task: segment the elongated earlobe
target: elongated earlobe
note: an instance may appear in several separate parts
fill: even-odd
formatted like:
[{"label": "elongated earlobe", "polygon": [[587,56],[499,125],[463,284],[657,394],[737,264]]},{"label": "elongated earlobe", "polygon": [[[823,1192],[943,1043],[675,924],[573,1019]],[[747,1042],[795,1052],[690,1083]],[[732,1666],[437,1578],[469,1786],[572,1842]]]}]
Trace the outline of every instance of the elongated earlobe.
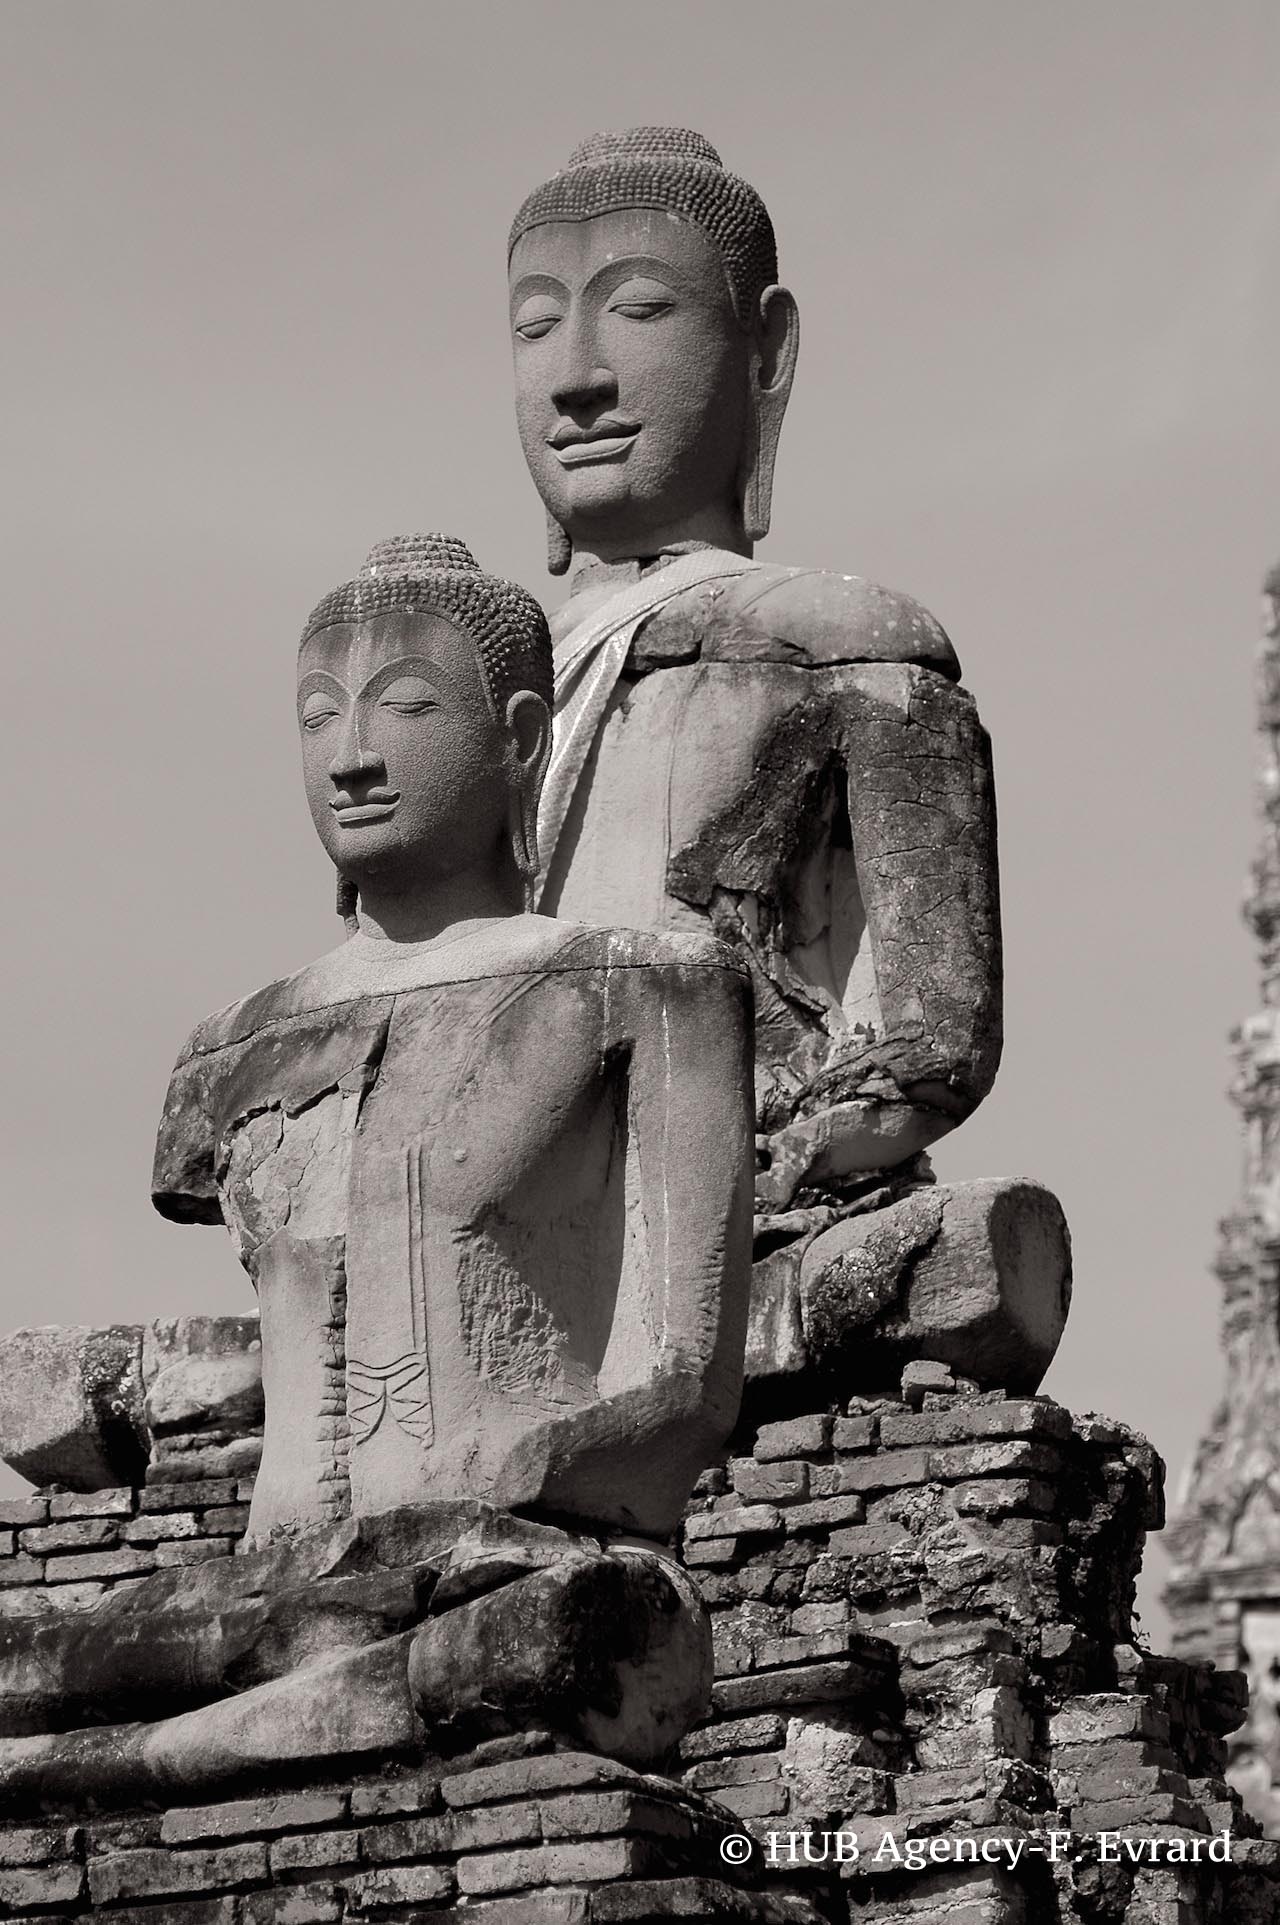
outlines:
[{"label": "elongated earlobe", "polygon": [[547,565],[550,575],[559,576],[568,572],[572,554],[571,542],[564,528],[548,510],[546,518],[547,552]]},{"label": "elongated earlobe", "polygon": [[794,377],[799,341],[799,319],[795,300],[787,289],[776,286],[766,289],[760,299],[758,339],[752,357],[748,441],[744,453],[741,486],[742,517],[745,536],[752,542],[762,540],[770,528],[774,469],[782,425]]}]

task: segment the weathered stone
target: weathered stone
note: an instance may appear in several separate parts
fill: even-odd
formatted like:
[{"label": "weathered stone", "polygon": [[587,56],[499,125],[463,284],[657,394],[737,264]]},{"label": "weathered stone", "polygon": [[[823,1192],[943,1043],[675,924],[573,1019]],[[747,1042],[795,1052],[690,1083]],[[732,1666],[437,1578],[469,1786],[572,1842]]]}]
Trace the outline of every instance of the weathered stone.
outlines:
[{"label": "weathered stone", "polygon": [[798,1277],[800,1315],[810,1362],[868,1389],[893,1381],[906,1359],[919,1358],[955,1366],[982,1383],[1018,1391],[1035,1391],[1056,1350],[1070,1305],[1070,1242],[1060,1205],[1049,1192],[1033,1182],[1003,1179],[920,1190],[880,1211],[849,1218],[818,1235],[807,1250]]},{"label": "weathered stone", "polygon": [[344,1793],[310,1793],[225,1803],[203,1807],[171,1809],[164,1814],[160,1835],[165,1844],[188,1844],[212,1838],[248,1838],[340,1823],[347,1815],[348,1799]]},{"label": "weathered stone", "polygon": [[75,1326],[19,1330],[0,1340],[0,1378],[6,1390],[0,1406],[0,1457],[33,1483],[62,1485],[88,1491],[140,1481],[148,1450],[142,1418],[141,1327],[121,1325],[103,1329]]},{"label": "weathered stone", "polygon": [[113,1853],[91,1860],[88,1868],[89,1888],[95,1905],[108,1905],[120,1899],[147,1899],[246,1884],[266,1879],[269,1869],[266,1847],[260,1844],[244,1844],[210,1850],[171,1851],[151,1849]]},{"label": "weathered stone", "polygon": [[131,1516],[134,1508],[134,1491],[130,1488],[104,1489],[87,1492],[67,1492],[55,1494],[47,1501],[50,1521],[102,1518],[122,1519]]}]

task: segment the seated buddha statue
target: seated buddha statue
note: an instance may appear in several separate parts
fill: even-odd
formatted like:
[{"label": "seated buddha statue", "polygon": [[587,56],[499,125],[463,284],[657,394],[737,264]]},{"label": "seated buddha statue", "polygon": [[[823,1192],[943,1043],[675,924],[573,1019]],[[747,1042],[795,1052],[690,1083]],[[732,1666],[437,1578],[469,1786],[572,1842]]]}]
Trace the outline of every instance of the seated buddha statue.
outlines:
[{"label": "seated buddha statue", "polygon": [[[889,1381],[905,1359],[927,1356],[1006,1386],[1038,1381],[1061,1332],[1067,1274],[1060,1210],[1036,1185],[1012,1196],[933,1185],[925,1151],[969,1115],[990,1089],[1001,1052],[1001,959],[994,803],[989,744],[945,633],[916,602],[848,574],[757,561],[753,549],[769,530],[774,462],[798,353],[797,302],[779,280],[775,234],[763,202],[697,132],[644,126],[590,137],[520,207],[509,236],[509,285],[517,418],[524,455],[547,516],[549,569],[570,579],[555,617],[555,740],[541,807],[539,907],[560,916],[720,936],[750,973],[755,997],[756,1188],[755,1366],[761,1379],[809,1369],[822,1346],[846,1385]],[[893,1301],[897,1284],[877,1258],[864,1289],[868,1234],[901,1251],[903,1277],[921,1250],[948,1243],[978,1282],[963,1302],[939,1283],[930,1306]],[[819,1329],[852,1336],[832,1351]],[[808,1340],[787,1346],[789,1319]]]},{"label": "seated buddha statue", "polygon": [[538,870],[537,806],[550,743],[551,647],[544,615],[526,592],[482,573],[461,542],[421,536],[387,542],[311,615],[299,651],[298,720],[310,814],[340,880],[350,931],[338,949],[200,1023],[180,1055],[159,1127],[155,1206],[176,1222],[225,1224],[259,1297],[265,1402],[264,1447],[241,1556],[132,1585],[71,1625],[8,1624],[0,1636],[0,1789],[12,1803],[89,1803],[211,1789],[258,1769],[481,1738],[535,1720],[633,1763],[660,1758],[703,1710],[711,1676],[705,1612],[667,1549],[694,1480],[733,1425],[740,1395],[750,1264],[749,986],[740,963],[704,932],[642,932],[555,920],[528,907]]}]

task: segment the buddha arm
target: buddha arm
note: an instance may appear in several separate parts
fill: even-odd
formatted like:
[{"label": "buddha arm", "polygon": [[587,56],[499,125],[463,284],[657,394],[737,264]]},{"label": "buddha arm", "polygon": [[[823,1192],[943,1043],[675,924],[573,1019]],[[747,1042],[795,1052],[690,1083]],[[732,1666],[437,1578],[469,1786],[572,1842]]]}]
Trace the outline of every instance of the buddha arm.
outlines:
[{"label": "buddha arm", "polygon": [[[743,974],[701,937],[684,940],[704,961],[619,970],[612,989],[614,1049],[627,1056],[627,1157],[631,1253],[623,1268],[612,1333],[600,1376],[605,1395],[524,1439],[507,1470],[498,1502],[586,1522],[600,1520],[660,1539],[673,1532],[695,1477],[731,1430],[740,1401],[750,1269],[752,1134],[749,989]],[[616,1492],[621,1481],[634,1493],[627,1517],[618,1516]]]},{"label": "buddha arm", "polygon": [[[814,678],[827,688],[832,745],[843,770],[851,857],[846,857],[845,889],[860,898],[853,911],[865,921],[840,1023],[828,1020],[829,1041],[788,1103],[789,1115],[772,1130],[757,1196],[767,1209],[786,1208],[798,1189],[897,1164],[944,1134],[969,1113],[992,1086],[1001,1048],[1001,961],[994,801],[989,745],[969,693],[929,669],[909,664],[862,663],[819,670]],[[833,846],[831,922],[837,921],[842,872]],[[804,972],[793,945],[789,961]]]}]

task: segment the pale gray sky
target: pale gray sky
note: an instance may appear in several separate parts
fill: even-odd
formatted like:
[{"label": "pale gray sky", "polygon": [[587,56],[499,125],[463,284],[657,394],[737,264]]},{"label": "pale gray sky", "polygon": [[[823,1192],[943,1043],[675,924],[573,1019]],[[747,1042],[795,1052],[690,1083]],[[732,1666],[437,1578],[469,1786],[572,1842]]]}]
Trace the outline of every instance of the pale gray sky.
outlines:
[{"label": "pale gray sky", "polygon": [[805,327],[766,557],[860,572],[918,595],[948,627],[995,742],[1009,974],[1006,1064],[986,1107],[936,1154],[942,1176],[1030,1172],[1058,1189],[1074,1229],[1077,1277],[1073,1319],[1047,1389],[1145,1428],[1177,1473],[1218,1389],[1213,1222],[1233,1202],[1239,1166],[1223,1036],[1257,997],[1238,901],[1253,842],[1251,670],[1259,577],[1280,552],[1280,444],[1276,436],[1280,15],[1270,0],[1061,5],[1022,0],[510,4],[148,0],[57,6],[0,7],[0,259],[4,264],[4,593],[10,711],[3,1325],[242,1309],[249,1289],[220,1234],[161,1223],[146,1200],[153,1129],[173,1055],[196,1018],[332,944],[331,882],[304,808],[291,708],[294,643],[308,609],[382,534],[441,527],[544,596],[541,520],[512,426],[504,299],[505,233],[516,204],[594,127],[663,120],[700,127],[767,198]]}]

